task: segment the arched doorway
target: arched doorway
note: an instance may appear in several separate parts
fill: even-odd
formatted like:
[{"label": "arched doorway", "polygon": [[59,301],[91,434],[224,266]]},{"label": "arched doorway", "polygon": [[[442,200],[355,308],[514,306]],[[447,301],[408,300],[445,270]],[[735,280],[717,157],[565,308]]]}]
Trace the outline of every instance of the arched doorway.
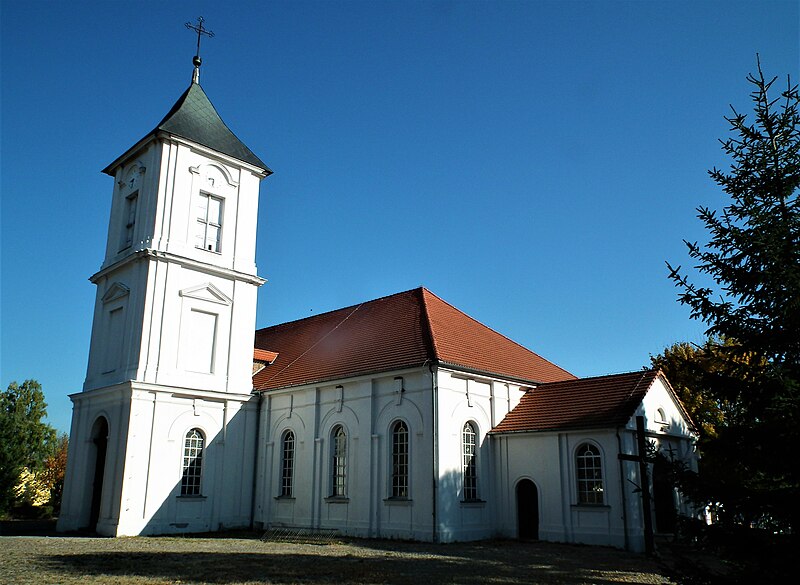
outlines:
[{"label": "arched doorway", "polygon": [[91,434],[93,447],[94,445],[95,461],[92,482],[91,503],[88,529],[94,531],[96,529],[100,514],[100,509],[102,497],[109,430],[108,423],[105,417],[100,416],[94,423]]},{"label": "arched doorway", "polygon": [[663,455],[658,454],[653,465],[653,495],[655,514],[656,533],[672,533],[675,531],[676,519],[675,494],[673,484],[669,476],[668,463]]},{"label": "arched doorway", "polygon": [[517,483],[516,492],[517,508],[518,530],[518,538],[525,540],[538,540],[539,517],[538,494],[538,490],[534,482],[528,479],[522,479]]}]

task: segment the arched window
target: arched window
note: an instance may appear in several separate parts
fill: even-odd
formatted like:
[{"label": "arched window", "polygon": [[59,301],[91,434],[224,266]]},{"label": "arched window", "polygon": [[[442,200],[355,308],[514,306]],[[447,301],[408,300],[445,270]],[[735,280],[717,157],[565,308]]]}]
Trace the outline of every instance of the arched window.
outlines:
[{"label": "arched window", "polygon": [[346,496],[347,449],[347,437],[344,429],[341,425],[337,425],[332,432],[332,488],[331,493],[332,497],[342,497]]},{"label": "arched window", "polygon": [[205,440],[203,433],[196,428],[189,431],[185,437],[181,484],[181,496],[197,496],[201,495],[201,485],[203,453]]},{"label": "arched window", "polygon": [[281,485],[281,490],[280,495],[284,497],[291,497],[293,494],[293,478],[294,466],[295,444],[295,438],[294,434],[291,430],[287,430],[283,435],[282,441]]},{"label": "arched window", "polygon": [[477,480],[477,452],[476,448],[477,442],[477,433],[475,427],[471,422],[467,422],[464,426],[462,432],[462,460],[463,482],[463,500],[468,501],[478,499]]},{"label": "arched window", "polygon": [[392,427],[392,490],[391,497],[396,498],[407,498],[409,494],[408,490],[409,482],[409,435],[407,425],[402,421],[397,421]]},{"label": "arched window", "polygon": [[583,443],[578,448],[576,454],[577,487],[578,501],[579,504],[603,504],[603,495],[604,489],[603,484],[601,455],[597,447],[588,443]]}]

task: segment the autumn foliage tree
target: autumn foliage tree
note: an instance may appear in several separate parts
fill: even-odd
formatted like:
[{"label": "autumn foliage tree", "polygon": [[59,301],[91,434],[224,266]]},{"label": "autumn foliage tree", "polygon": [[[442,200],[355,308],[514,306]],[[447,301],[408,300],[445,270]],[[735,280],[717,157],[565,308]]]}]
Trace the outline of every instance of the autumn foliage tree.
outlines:
[{"label": "autumn foliage tree", "polygon": [[721,143],[731,162],[729,170],[712,169],[709,175],[731,199],[720,213],[702,206],[697,213],[710,235],[707,245],[686,242],[695,270],[710,284],[701,286],[680,267],[669,266],[670,277],[680,290],[679,301],[691,308],[691,317],[706,322],[708,335],[727,341],[714,347],[717,368],[704,374],[708,392],[725,412],[714,441],[707,442],[701,475],[705,473],[707,495],[722,503],[723,518],[735,523],[796,530],[800,524],[800,467],[792,453],[800,441],[800,191],[800,124],[798,88],[790,83],[776,96],[775,79],[765,79],[759,62],[757,73],[747,77],[753,88],[754,114],[751,119],[735,110],[728,119],[732,136]]}]

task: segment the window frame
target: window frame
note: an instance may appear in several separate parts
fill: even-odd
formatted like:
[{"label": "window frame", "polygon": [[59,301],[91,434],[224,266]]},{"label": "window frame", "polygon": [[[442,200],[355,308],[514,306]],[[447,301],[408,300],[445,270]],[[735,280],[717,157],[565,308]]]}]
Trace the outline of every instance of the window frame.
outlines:
[{"label": "window frame", "polygon": [[296,445],[296,436],[292,429],[286,429],[281,437],[281,465],[279,498],[289,498],[293,497]]},{"label": "window frame", "polygon": [[475,502],[480,501],[478,493],[478,475],[477,468],[478,458],[477,454],[478,448],[478,433],[477,426],[473,421],[468,421],[463,425],[461,433],[462,493],[462,500],[465,502]]},{"label": "window frame", "polygon": [[331,480],[330,497],[343,499],[347,497],[347,432],[343,424],[336,424],[331,431],[331,455],[330,459],[331,465],[330,476]]},{"label": "window frame", "polygon": [[410,434],[408,425],[403,419],[398,419],[392,423],[390,427],[391,445],[391,452],[390,499],[405,500],[410,498]]},{"label": "window frame", "polygon": [[206,439],[205,434],[201,428],[194,427],[184,435],[180,492],[180,497],[202,497],[203,463]]},{"label": "window frame", "polygon": [[[201,200],[205,199],[205,216],[201,217],[196,214],[196,239],[195,248],[209,252],[218,253],[222,253],[222,237],[225,201],[223,197],[200,190],[197,196]],[[211,221],[209,215],[212,201],[219,201],[219,213],[218,222]],[[215,241],[209,242],[209,227],[217,228],[217,236]],[[197,241],[202,235],[202,245],[197,245]]]},{"label": "window frame", "polygon": [[605,495],[603,457],[602,451],[598,445],[588,441],[583,441],[576,447],[574,460],[575,468],[576,501],[578,505],[596,506],[605,504]]}]

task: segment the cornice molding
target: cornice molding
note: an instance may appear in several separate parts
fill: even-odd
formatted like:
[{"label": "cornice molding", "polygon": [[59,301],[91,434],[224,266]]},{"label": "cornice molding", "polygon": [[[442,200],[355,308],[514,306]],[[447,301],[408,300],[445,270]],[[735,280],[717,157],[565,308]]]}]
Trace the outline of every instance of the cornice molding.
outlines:
[{"label": "cornice molding", "polygon": [[263,285],[267,280],[254,274],[250,274],[202,262],[172,253],[147,248],[138,250],[122,259],[100,270],[89,278],[90,282],[97,284],[100,279],[130,263],[145,259],[152,259],[172,263],[191,268],[203,273],[259,286]]}]

